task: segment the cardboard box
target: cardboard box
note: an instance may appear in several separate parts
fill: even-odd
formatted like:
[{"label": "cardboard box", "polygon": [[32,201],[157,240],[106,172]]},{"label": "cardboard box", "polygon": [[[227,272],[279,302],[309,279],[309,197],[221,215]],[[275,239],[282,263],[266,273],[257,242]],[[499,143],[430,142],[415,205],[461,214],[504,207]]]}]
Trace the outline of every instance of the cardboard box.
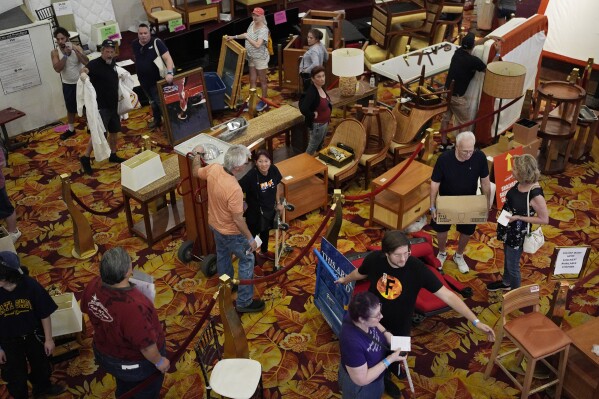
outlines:
[{"label": "cardboard box", "polygon": [[485,195],[468,195],[466,196],[438,196],[436,201],[437,215],[436,223],[440,224],[475,224],[486,223],[488,216],[488,207],[487,200]]},{"label": "cardboard box", "polygon": [[524,144],[528,144],[533,142],[537,139],[537,135],[540,126],[537,122],[522,118],[515,123],[513,127],[514,141]]},{"label": "cardboard box", "polygon": [[8,234],[7,230],[2,226],[0,226],[0,251],[9,251],[15,253],[16,253],[16,248],[15,250],[14,244],[11,237]]},{"label": "cardboard box", "polygon": [[529,154],[538,159],[539,151],[542,139],[538,138],[533,141],[527,144],[521,144],[520,142],[516,142],[515,141],[514,146],[522,146],[523,150],[523,154]]},{"label": "cardboard box", "polygon": [[51,315],[52,336],[54,337],[81,332],[82,330],[82,313],[73,293],[66,293],[61,295],[53,296],[52,298],[58,306],[58,309],[53,313]]},{"label": "cardboard box", "polygon": [[165,176],[164,168],[158,154],[148,150],[147,150],[121,163],[121,185],[133,191],[137,191],[140,189]]},{"label": "cardboard box", "polygon": [[[354,159],[354,154],[334,146],[330,146],[323,149],[319,152],[319,158],[327,163],[332,165],[338,168],[340,168],[349,163]],[[341,158],[336,158],[331,151],[332,148],[336,153],[341,154]]]}]

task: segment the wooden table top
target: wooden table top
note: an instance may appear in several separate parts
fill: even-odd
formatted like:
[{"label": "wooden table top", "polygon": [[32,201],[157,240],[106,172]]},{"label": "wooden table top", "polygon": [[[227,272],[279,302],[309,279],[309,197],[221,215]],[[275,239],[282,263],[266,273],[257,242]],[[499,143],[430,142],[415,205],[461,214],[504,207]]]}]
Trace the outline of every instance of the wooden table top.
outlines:
[{"label": "wooden table top", "polygon": [[[326,91],[331,100],[332,107],[342,107],[348,105],[352,105],[361,99],[371,96],[375,95],[377,92],[377,87],[371,88],[369,82],[364,80],[358,80],[358,87],[355,96],[345,97],[341,96],[339,87]],[[290,104],[294,107],[299,108],[299,103],[300,102],[296,101]]]},{"label": "wooden table top", "polygon": [[276,165],[279,169],[283,177],[282,184],[288,184],[303,180],[316,174],[327,170],[327,166],[312,156],[311,156],[306,153],[303,153],[279,162]]},{"label": "wooden table top", "polygon": [[586,91],[582,87],[565,81],[549,81],[540,84],[538,88],[538,93],[547,96],[552,95],[555,100],[564,101],[577,101],[586,97]]},{"label": "wooden table top", "polygon": [[[417,161],[413,161],[410,165],[396,181],[392,184],[387,189],[399,195],[406,195],[431,177],[433,168]],[[373,180],[373,183],[377,186],[381,186],[398,173],[409,160],[405,160]]]},{"label": "wooden table top", "polygon": [[25,113],[19,110],[10,107],[0,111],[0,125],[3,125],[26,115]]},{"label": "wooden table top", "polygon": [[595,363],[595,365],[599,366],[599,356],[595,354],[591,351],[594,344],[599,344],[599,334],[596,332],[599,331],[599,317],[595,317],[587,322],[566,332],[566,333],[572,340],[574,345],[590,360]]}]

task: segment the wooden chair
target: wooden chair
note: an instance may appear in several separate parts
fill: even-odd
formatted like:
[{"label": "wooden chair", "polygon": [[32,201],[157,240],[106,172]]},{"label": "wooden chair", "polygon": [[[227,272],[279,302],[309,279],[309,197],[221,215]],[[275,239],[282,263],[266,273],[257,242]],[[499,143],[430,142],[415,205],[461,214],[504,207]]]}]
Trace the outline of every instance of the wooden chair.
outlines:
[{"label": "wooden chair", "polygon": [[[52,34],[59,25],[57,17],[56,17],[53,5],[35,10],[37,17],[39,21],[48,20],[51,22],[51,26]],[[69,39],[71,42],[80,46],[82,45],[80,37],[78,32],[74,31],[69,31]]]},{"label": "wooden chair", "polygon": [[[446,32],[448,27],[452,27],[460,24],[462,18],[464,3],[458,0],[454,1],[439,0],[434,2],[429,0],[426,4],[427,17],[425,22],[421,27],[416,30],[412,30],[412,36],[409,44],[413,50],[420,49],[444,41]],[[455,16],[451,20],[446,17],[450,15]]]},{"label": "wooden chair", "polygon": [[396,123],[395,118],[389,109],[379,110],[378,116],[364,116],[362,122],[368,134],[367,136],[368,140],[382,138],[382,148],[378,153],[368,154],[363,154],[359,160],[359,164],[365,171],[365,179],[364,188],[367,189],[369,184],[372,170],[375,166],[386,161],[388,151],[395,133]]},{"label": "wooden chair", "polygon": [[183,18],[182,14],[173,8],[170,0],[141,0],[152,29],[157,33],[160,25],[164,25],[168,26],[168,22],[176,19]]},{"label": "wooden chair", "polygon": [[[206,388],[207,398],[210,399],[212,391],[222,396],[233,397],[261,398],[263,390],[262,388],[261,367],[257,361],[250,359],[238,359],[240,358],[223,359],[223,348],[219,341],[214,320],[211,316],[198,335],[198,340],[194,348],[196,353],[196,359],[200,365],[201,370],[204,378]],[[236,381],[232,385],[231,381]],[[239,392],[243,395],[238,396]]]},{"label": "wooden chair", "polygon": [[[539,312],[539,293],[540,289],[539,285],[527,285],[504,294],[503,298],[500,324],[495,343],[483,377],[487,379],[496,363],[522,392],[521,399],[526,398],[530,395],[555,385],[554,397],[560,398],[561,394],[571,340],[566,333],[549,318]],[[526,360],[526,372],[522,384],[516,378],[501,361],[506,355],[519,353],[516,361],[518,365],[524,357]],[[536,365],[540,360],[557,377],[531,390],[532,381]],[[516,348],[499,355],[499,351],[504,337],[509,338]],[[559,363],[557,371],[545,358],[555,354],[559,354]],[[533,307],[531,312],[522,314],[523,309]]]},{"label": "wooden chair", "polygon": [[[329,180],[333,180],[334,188],[340,188],[341,183],[345,181],[353,178],[358,170],[359,163],[366,145],[366,132],[364,126],[355,119],[352,118],[348,119],[344,119],[337,127],[328,145],[337,146],[340,142],[350,147],[354,150],[354,160],[340,168],[327,163]],[[325,163],[322,159],[321,162]]]},{"label": "wooden chair", "polygon": [[390,146],[390,150],[393,156],[393,161],[396,165],[402,155],[410,154],[416,147],[422,138],[426,129],[434,117],[447,111],[448,105],[451,98],[453,85],[448,90],[432,91],[424,85],[424,81],[425,71],[424,66],[417,87],[413,89],[404,84],[400,77],[400,96],[397,100],[397,103],[392,112],[397,122],[395,135]]}]

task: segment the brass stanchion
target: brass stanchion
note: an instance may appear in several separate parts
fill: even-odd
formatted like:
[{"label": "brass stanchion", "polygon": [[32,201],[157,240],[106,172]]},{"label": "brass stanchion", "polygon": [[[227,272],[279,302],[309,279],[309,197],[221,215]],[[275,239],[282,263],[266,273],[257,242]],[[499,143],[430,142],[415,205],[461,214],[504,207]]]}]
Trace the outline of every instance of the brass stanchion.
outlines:
[{"label": "brass stanchion", "polygon": [[70,175],[65,173],[60,175],[62,186],[62,195],[67,207],[70,216],[72,220],[74,236],[74,246],[72,250],[72,255],[78,259],[86,259],[91,257],[97,253],[98,249],[93,240],[93,233],[90,224],[79,209],[74,205],[71,193],[71,184]]},{"label": "brass stanchion", "polygon": [[225,274],[219,277],[220,282],[219,287],[218,303],[223,326],[224,337],[223,350],[224,348],[223,358],[227,359],[232,358],[249,358],[249,350],[246,336],[238,314],[232,302],[231,295],[231,285],[237,281]]},{"label": "brass stanchion", "polygon": [[258,101],[257,94],[257,90],[256,88],[252,88],[250,89],[249,90],[248,109],[248,113],[250,117],[250,118],[254,118],[256,115],[256,106]]}]

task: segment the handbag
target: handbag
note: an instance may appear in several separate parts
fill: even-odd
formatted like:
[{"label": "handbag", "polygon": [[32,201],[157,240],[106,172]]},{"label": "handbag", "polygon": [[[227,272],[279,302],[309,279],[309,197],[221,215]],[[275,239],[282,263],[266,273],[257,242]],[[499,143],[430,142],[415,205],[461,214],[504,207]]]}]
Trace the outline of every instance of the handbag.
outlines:
[{"label": "handbag", "polygon": [[119,80],[119,97],[117,111],[119,115],[123,115],[133,110],[141,107],[137,93],[128,87]]},{"label": "handbag", "polygon": [[154,48],[157,56],[153,61],[157,68],[158,68],[159,74],[161,78],[165,78],[167,73],[167,68],[159,52],[157,45],[157,40],[159,39],[155,39],[154,42]]},{"label": "handbag", "polygon": [[[527,232],[524,239],[523,247],[523,251],[527,253],[532,254],[537,253],[538,249],[542,247],[545,241],[544,235],[541,226],[531,232],[530,229],[530,222],[527,227]],[[530,204],[529,200],[530,196],[530,192],[533,188],[539,185],[534,185],[530,187],[527,196],[527,217],[530,217]]]}]

